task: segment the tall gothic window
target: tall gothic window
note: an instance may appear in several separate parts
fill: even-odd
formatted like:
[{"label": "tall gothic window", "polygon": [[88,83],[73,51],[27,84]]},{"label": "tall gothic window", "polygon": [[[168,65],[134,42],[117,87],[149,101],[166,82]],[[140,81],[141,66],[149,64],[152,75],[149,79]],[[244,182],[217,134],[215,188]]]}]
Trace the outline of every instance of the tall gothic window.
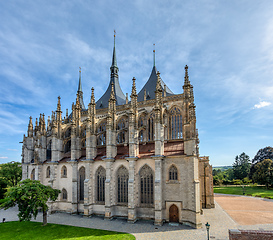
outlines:
[{"label": "tall gothic window", "polygon": [[175,107],[171,109],[169,118],[170,128],[170,139],[181,139],[183,137],[182,134],[182,113],[180,109],[176,107]]},{"label": "tall gothic window", "polygon": [[72,151],[71,150],[71,128],[69,128],[65,131],[64,136],[64,153]]},{"label": "tall gothic window", "polygon": [[145,122],[145,117],[142,115],[139,119],[138,123],[138,127],[140,131],[139,132],[139,136],[138,138],[139,142],[144,142],[145,140],[145,135],[144,137],[145,131],[145,124],[144,120]]},{"label": "tall gothic window", "polygon": [[79,171],[79,200],[82,201],[84,200],[84,188],[85,172],[85,168],[83,167],[81,167]]},{"label": "tall gothic window", "polygon": [[52,151],[51,150],[52,140],[50,140],[47,146],[47,151],[46,156],[47,154],[46,159],[51,159],[51,155]]},{"label": "tall gothic window", "polygon": [[154,120],[155,116],[154,113],[152,113],[149,118],[148,121],[148,141],[154,141]]},{"label": "tall gothic window", "polygon": [[173,165],[172,165],[169,170],[169,180],[178,180],[177,168]]},{"label": "tall gothic window", "polygon": [[63,188],[61,194],[61,199],[63,200],[67,200],[67,193],[66,189]]},{"label": "tall gothic window", "polygon": [[31,180],[35,180],[35,170],[34,168],[31,172],[31,177],[30,175]]},{"label": "tall gothic window", "polygon": [[46,170],[46,178],[50,178],[50,174],[51,174],[50,170],[50,166],[48,166]]},{"label": "tall gothic window", "polygon": [[118,144],[125,143],[125,128],[126,124],[125,126],[126,123],[124,118],[122,118],[117,124],[117,142]]},{"label": "tall gothic window", "polygon": [[153,204],[154,202],[154,185],[153,172],[151,168],[147,165],[144,165],[141,169],[139,173],[140,177],[140,190],[141,204]]},{"label": "tall gothic window", "polygon": [[118,188],[117,186],[118,196],[118,203],[128,203],[128,184],[129,174],[127,169],[123,166],[119,168],[117,172],[117,180]]},{"label": "tall gothic window", "polygon": [[84,126],[81,132],[81,142],[82,148],[85,148],[86,146],[86,126]]},{"label": "tall gothic window", "polygon": [[67,170],[66,166],[63,166],[61,170],[61,178],[67,178]]},{"label": "tall gothic window", "polygon": [[105,145],[106,143],[106,121],[103,122],[99,124],[101,125],[98,126],[97,133],[97,145],[100,146]]},{"label": "tall gothic window", "polygon": [[104,168],[103,167],[99,167],[99,170],[98,168],[96,176],[97,186],[97,201],[100,202],[105,202],[105,186],[106,172]]},{"label": "tall gothic window", "polygon": [[71,140],[69,140],[65,143],[64,148],[64,153],[72,151],[71,150]]}]

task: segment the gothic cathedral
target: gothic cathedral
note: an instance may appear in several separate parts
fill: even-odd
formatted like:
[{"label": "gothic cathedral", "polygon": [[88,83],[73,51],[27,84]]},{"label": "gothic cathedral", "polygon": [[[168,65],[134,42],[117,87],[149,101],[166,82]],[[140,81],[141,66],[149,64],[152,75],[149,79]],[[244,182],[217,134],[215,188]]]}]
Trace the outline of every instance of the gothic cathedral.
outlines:
[{"label": "gothic cathedral", "polygon": [[122,217],[133,223],[138,219],[152,219],[156,225],[160,225],[164,222],[175,222],[189,225],[196,228],[201,226],[200,215],[203,208],[214,208],[212,170],[208,157],[200,157],[198,145],[199,141],[196,125],[196,119],[193,89],[188,76],[188,66],[185,66],[183,93],[175,94],[168,88],[161,78],[154,63],[150,77],[141,90],[137,94],[135,79],[133,77],[130,100],[124,94],[120,87],[114,39],[112,64],[110,68],[110,82],[105,94],[96,102],[93,87],[91,94],[91,99],[87,109],[84,104],[80,72],[76,103],[72,105],[72,112],[62,117],[60,97],[58,99],[57,108],[48,119],[47,127],[43,113],[36,121],[34,127],[30,116],[27,134],[24,138],[22,150],[22,163],[23,179],[29,178],[61,190],[58,200],[50,204],[50,212],[59,211],[82,214],[86,216],[101,215],[106,219],[110,219],[114,217]]}]

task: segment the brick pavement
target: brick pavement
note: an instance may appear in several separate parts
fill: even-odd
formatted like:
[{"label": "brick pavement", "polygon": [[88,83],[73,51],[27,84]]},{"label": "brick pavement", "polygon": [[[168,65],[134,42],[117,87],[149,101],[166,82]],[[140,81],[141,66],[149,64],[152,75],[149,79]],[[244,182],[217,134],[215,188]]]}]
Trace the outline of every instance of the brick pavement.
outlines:
[{"label": "brick pavement", "polygon": [[[207,221],[211,225],[210,230],[210,236],[212,240],[214,239],[221,240],[228,239],[228,229],[240,228],[241,229],[258,229],[273,230],[273,224],[244,225],[240,225],[234,221],[218,203],[217,204],[218,195],[216,195],[216,209],[205,209],[201,219],[203,226],[201,229],[193,229],[189,227],[181,225],[177,226],[171,226],[165,223],[163,226],[154,226],[151,221],[139,221],[134,224],[127,223],[127,221],[123,219],[105,220],[100,217],[95,217],[87,218],[77,215],[72,215],[64,213],[56,213],[48,216],[48,223],[54,223],[100,229],[132,233],[139,240],[165,239],[174,240],[180,239],[193,240],[206,240],[206,230],[204,225]],[[4,216],[7,221],[12,221],[17,220],[17,209],[13,208],[5,211],[0,209],[0,221]],[[42,222],[42,216],[40,213],[36,221]]]}]

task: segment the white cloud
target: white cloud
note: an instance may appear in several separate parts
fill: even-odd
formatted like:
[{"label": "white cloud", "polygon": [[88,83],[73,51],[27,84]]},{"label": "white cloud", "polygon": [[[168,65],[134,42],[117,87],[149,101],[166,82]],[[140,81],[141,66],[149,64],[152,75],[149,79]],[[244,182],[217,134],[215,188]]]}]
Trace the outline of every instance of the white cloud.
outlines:
[{"label": "white cloud", "polygon": [[8,157],[0,157],[0,159],[8,159]]},{"label": "white cloud", "polygon": [[16,151],[17,153],[18,149],[6,149],[9,151]]},{"label": "white cloud", "polygon": [[255,104],[254,107],[254,109],[257,109],[265,107],[271,105],[271,102],[262,101],[261,100],[259,104]]}]

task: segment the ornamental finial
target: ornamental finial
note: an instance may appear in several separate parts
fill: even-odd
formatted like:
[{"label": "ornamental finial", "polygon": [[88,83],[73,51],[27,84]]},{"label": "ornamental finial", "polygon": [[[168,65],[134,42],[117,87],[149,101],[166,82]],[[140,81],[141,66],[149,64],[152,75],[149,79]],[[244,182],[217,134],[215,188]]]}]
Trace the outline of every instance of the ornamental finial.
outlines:
[{"label": "ornamental finial", "polygon": [[153,65],[155,68],[155,44],[152,45],[154,46],[153,53]]}]

